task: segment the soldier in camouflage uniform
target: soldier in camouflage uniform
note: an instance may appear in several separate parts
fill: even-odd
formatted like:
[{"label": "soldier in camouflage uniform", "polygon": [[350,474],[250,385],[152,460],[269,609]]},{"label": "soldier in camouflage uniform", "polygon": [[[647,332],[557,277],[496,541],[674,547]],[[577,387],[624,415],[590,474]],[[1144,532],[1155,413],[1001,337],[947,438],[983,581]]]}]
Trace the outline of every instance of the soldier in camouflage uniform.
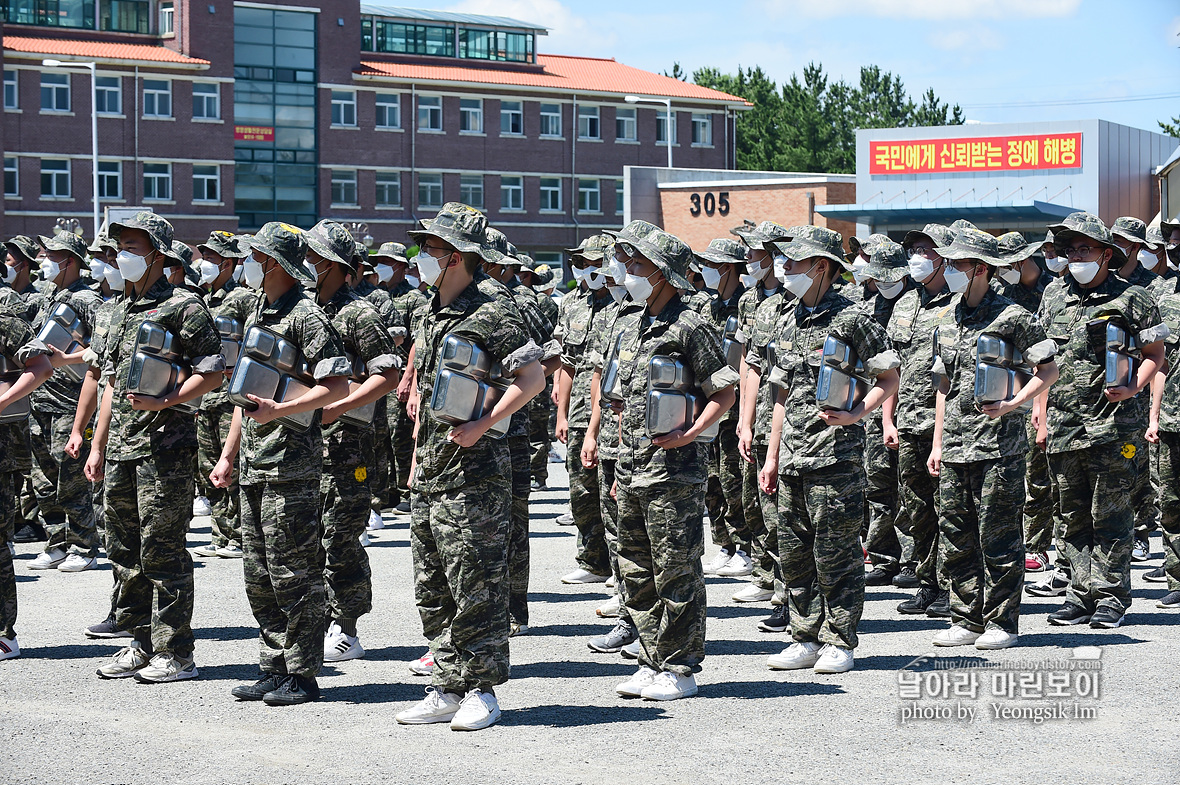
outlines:
[{"label": "soldier in camouflage uniform", "polygon": [[[232,420],[234,408],[228,397],[228,377],[221,386],[203,397],[197,419],[198,453],[197,485],[211,507],[211,538],[209,543],[196,548],[193,553],[203,557],[242,558],[239,490],[236,477],[226,489],[215,487],[208,479],[222,453]],[[206,243],[197,246],[202,255],[200,263],[201,279],[208,288],[205,297],[206,304],[214,318],[225,317],[236,321],[243,328],[256,309],[260,295],[257,291],[239,285],[232,276],[240,260],[248,255],[248,249],[241,246],[233,234],[223,231],[213,231]]]},{"label": "soldier in camouflage uniform", "polygon": [[6,273],[10,290],[19,295],[25,306],[25,317],[36,331],[43,324],[49,309],[51,298],[39,290],[33,283],[37,280],[34,274],[37,269],[37,258],[40,248],[35,240],[26,236],[19,235],[4,243],[7,252],[6,267],[12,271]]},{"label": "soldier in camouflage uniform", "polygon": [[[1167,366],[1173,372],[1165,374],[1159,371],[1152,383],[1152,403],[1146,439],[1158,450],[1160,520],[1164,554],[1164,565],[1160,569],[1162,580],[1167,582],[1168,592],[1156,602],[1157,607],[1168,609],[1180,607],[1180,374],[1175,371],[1180,360],[1180,290],[1161,296],[1158,303],[1161,318],[1170,330],[1165,342]],[[1159,578],[1148,572],[1144,579],[1159,583]],[[1180,235],[1180,227],[1176,227],[1176,235]]]},{"label": "soldier in camouflage uniform", "polygon": [[[990,285],[993,271],[1007,266],[994,237],[980,230],[960,230],[951,244],[935,249],[946,261],[945,277],[949,288],[956,293],[953,309],[940,311],[934,370],[941,380],[937,400],[937,417],[927,469],[939,479],[939,535],[950,585],[952,626],[934,635],[935,646],[975,645],[978,649],[1004,649],[1017,643],[1024,560],[1022,514],[1027,436],[1021,406],[1048,388],[1057,379],[1056,348],[1031,312],[996,292]],[[1007,400],[981,402],[975,397],[979,337],[985,334],[1006,342],[1036,374]]]},{"label": "soldier in camouflage uniform", "polygon": [[[400,512],[409,512],[409,491],[408,487],[414,447],[413,440],[414,424],[408,415],[406,405],[409,387],[404,398],[401,389],[403,384],[399,384],[398,392],[387,397],[389,430],[392,447],[388,495],[390,504]],[[413,334],[414,314],[428,298],[424,291],[425,287],[418,276],[416,263],[407,256],[403,261],[394,259],[393,266],[396,275],[400,273],[405,284],[405,291],[396,295],[392,301],[396,317],[391,329],[395,342],[400,340],[399,355],[403,361],[407,360]],[[403,383],[409,378],[403,376]],[[403,248],[401,244],[392,244]]]},{"label": "soldier in camouflage uniform", "polygon": [[[109,558],[119,577],[116,623],[119,630],[133,633],[134,641],[97,669],[102,678],[134,677],[142,682],[168,682],[196,677],[191,622],[193,607],[193,565],[184,545],[191,517],[193,470],[197,445],[195,421],[191,414],[173,408],[217,387],[225,369],[220,340],[207,308],[197,296],[166,281],[162,268],[177,260],[172,251],[172,226],[158,215],[143,210],[127,221],[109,228],[121,247],[119,269],[129,288],[111,318],[100,368],[107,381],[85,471],[90,480],[105,478],[104,503]],[[191,373],[182,383],[159,399],[128,392],[127,383],[140,326],[149,319],[171,333]]]},{"label": "soldier in camouflage uniform", "polygon": [[[863,519],[865,478],[861,458],[865,450],[865,431],[856,424],[897,390],[899,362],[885,331],[865,306],[859,307],[831,287],[842,266],[842,239],[838,233],[812,225],[797,228],[790,243],[771,243],[784,259],[785,288],[800,299],[786,314],[776,340],[776,362],[769,379],[777,388],[766,460],[759,474],[759,485],[766,493],[778,486],[780,568],[790,605],[790,626],[795,643],[767,660],[771,669],[799,669],[811,667],[818,673],[846,672],[853,667],[858,625],[864,602],[863,558],[858,539]],[[875,380],[872,387],[850,411],[824,411],[817,406],[816,389],[822,349],[829,335],[849,346],[863,365],[865,378]]]},{"label": "soldier in camouflage uniform", "polygon": [[320,485],[328,610],[331,621],[324,640],[325,661],[334,662],[360,658],[365,653],[357,635],[357,620],[372,609],[371,574],[368,557],[359,541],[370,516],[371,493],[368,481],[368,468],[373,465],[375,403],[398,385],[398,365],[393,338],[375,307],[345,284],[346,277],[357,272],[353,269],[355,244],[346,227],[324,219],[304,235],[308,245],[305,264],[316,280],[317,302],[332,321],[343,342],[345,353],[359,377],[351,384],[348,397],[323,408],[323,472]]},{"label": "soldier in camouflage uniform", "polygon": [[[1049,337],[1057,343],[1061,379],[1048,391],[1047,416],[1038,431],[1038,442],[1046,444],[1051,472],[1055,475],[1063,526],[1061,541],[1072,572],[1064,606],[1048,617],[1051,624],[1068,626],[1089,621],[1092,628],[1119,627],[1130,604],[1130,556],[1134,524],[1130,498],[1136,475],[1134,438],[1145,430],[1144,409],[1131,398],[1147,385],[1163,361],[1163,340],[1169,334],[1147,289],[1131,285],[1112,273],[1126,261],[1099,217],[1078,211],[1051,228],[1060,255],[1069,259],[1069,275],[1051,283],[1044,293],[1039,316]],[[1106,322],[1118,323],[1140,342],[1141,357],[1130,385],[1104,387]]]},{"label": "soldier in camouflage uniform", "polygon": [[[494,689],[509,677],[508,556],[512,496],[511,459],[506,441],[486,434],[490,427],[521,408],[545,387],[540,348],[530,339],[509,291],[475,277],[487,250],[487,218],[469,206],[449,202],[422,230],[409,233],[421,249],[417,258],[422,280],[434,287],[415,324],[415,373],[421,405],[417,420],[415,471],[412,481],[411,543],[415,570],[415,597],[433,656],[432,686],[422,702],[396,715],[401,724],[450,723],[454,730],[477,730],[495,723],[501,715]],[[453,334],[479,344],[513,381],[488,414],[462,425],[449,425],[432,414],[429,408],[445,336]]]},{"label": "soldier in camouflage uniform", "polygon": [[[317,678],[324,656],[325,609],[323,532],[320,495],[324,443],[319,409],[346,397],[351,369],[340,337],[328,317],[304,289],[314,278],[303,263],[308,245],[301,230],[289,224],[270,222],[246,242],[252,251],[244,264],[244,284],[264,292],[245,329],[258,326],[295,345],[307,365],[310,389],[299,397],[279,403],[249,395],[256,408],[247,413],[237,405],[228,437],[210,481],[222,488],[230,486],[236,456],[242,473],[239,480],[246,594],[259,628],[261,678],[253,684],[236,686],[230,693],[240,700],[261,700],[270,705],[296,705],[319,699]],[[277,418],[311,412],[311,424],[305,431],[289,426]]]},{"label": "soldier in camouflage uniform", "polygon": [[[548,479],[548,458],[551,447],[550,424],[555,405],[553,400],[554,378],[547,377],[545,390],[530,401],[528,409],[530,454],[530,472],[533,490],[539,490],[546,487]],[[536,276],[532,270],[545,265],[538,265],[533,258],[525,254],[517,254],[520,264],[516,272],[519,283],[535,295],[539,312],[546,327],[545,336],[552,338],[557,325],[557,305],[551,297],[541,291],[535,284]]]}]

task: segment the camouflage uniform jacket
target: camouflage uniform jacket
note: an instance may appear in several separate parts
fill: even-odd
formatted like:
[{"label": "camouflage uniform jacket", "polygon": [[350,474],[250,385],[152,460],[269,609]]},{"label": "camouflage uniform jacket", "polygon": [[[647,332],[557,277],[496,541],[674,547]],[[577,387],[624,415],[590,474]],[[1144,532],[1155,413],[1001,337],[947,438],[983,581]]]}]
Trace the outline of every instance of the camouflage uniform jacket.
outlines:
[{"label": "camouflage uniform jacket", "polygon": [[783,287],[777,285],[776,279],[776,288],[769,291],[758,285],[744,291],[739,298],[737,311],[738,319],[738,332],[737,339],[743,343],[747,343],[753,329],[756,311],[762,302],[769,297],[784,292]]},{"label": "camouflage uniform jacket", "polygon": [[833,335],[853,348],[863,364],[866,376],[872,378],[901,364],[884,329],[876,320],[868,306],[856,307],[843,295],[830,288],[814,309],[809,310],[799,301],[785,314],[777,340],[777,364],[770,374],[770,381],[785,392],[784,414],[780,446],[779,473],[793,476],[818,470],[842,461],[861,462],[864,449],[864,428],[858,424],[831,428],[820,418],[815,396],[823,345],[828,335]]},{"label": "camouflage uniform jacket", "polygon": [[[55,415],[73,414],[76,409],[81,390],[81,382],[75,382],[65,369],[55,369],[52,376],[32,394],[30,401],[38,411]],[[89,279],[80,278],[72,284],[56,293],[48,305],[41,320],[43,324],[52,310],[61,304],[68,304],[79,317],[89,333],[93,334],[94,322],[94,312],[102,302],[102,298],[89,288]],[[56,347],[63,350],[68,347]]]},{"label": "camouflage uniform jacket", "polygon": [[101,361],[102,374],[113,389],[109,435],[106,458],[112,461],[131,461],[162,454],[173,449],[197,446],[195,417],[171,407],[159,412],[133,410],[126,396],[126,382],[141,324],[151,319],[173,334],[193,373],[221,372],[225,369],[220,339],[208,310],[199,297],[161,277],[138,298],[120,297],[112,314]]},{"label": "camouflage uniform jacket", "polygon": [[452,333],[477,343],[485,349],[492,360],[501,362],[504,374],[511,375],[527,364],[541,359],[541,350],[530,338],[511,297],[504,287],[473,280],[449,305],[442,306],[437,289],[431,289],[427,303],[420,311],[415,337],[415,367],[420,400],[419,430],[416,442],[416,475],[413,488],[424,493],[437,493],[493,480],[506,483],[511,474],[507,441],[486,434],[469,448],[462,448],[447,439],[452,426],[430,415],[429,410],[444,338]]},{"label": "camouflage uniform jacket", "polygon": [[1174,291],[1161,297],[1158,303],[1161,318],[1169,329],[1169,334],[1165,342],[1167,370],[1159,417],[1159,430],[1173,433],[1180,433],[1180,370],[1177,370],[1180,363],[1180,292]]},{"label": "camouflage uniform jacket", "polygon": [[[590,362],[593,370],[603,372],[619,335],[630,336],[637,332],[639,321],[645,313],[645,308],[628,299],[616,304],[612,298],[605,308],[600,318],[604,328],[591,337]],[[618,460],[620,417],[611,410],[599,394],[601,411],[598,446],[600,460]]]},{"label": "camouflage uniform jacket", "polygon": [[543,316],[547,324],[551,325],[551,330],[555,329],[558,321],[559,313],[559,306],[552,296],[538,293],[538,305]]},{"label": "camouflage uniform jacket", "polygon": [[1031,289],[1020,282],[1013,284],[1006,283],[997,277],[991,283],[993,289],[1032,313],[1037,314],[1046,287],[1055,279],[1053,275],[1043,270],[1040,276]]},{"label": "camouflage uniform jacket", "polygon": [[657,316],[639,319],[637,331],[623,338],[619,369],[620,385],[624,401],[622,432],[617,469],[619,481],[635,488],[667,483],[704,484],[707,478],[706,445],[695,442],[683,447],[668,450],[655,446],[647,436],[646,419],[649,366],[654,355],[671,356],[682,360],[692,371],[696,384],[707,398],[738,383],[738,375],[726,363],[720,349],[720,340],[711,326],[682,299],[673,297]]},{"label": "camouflage uniform jacket", "polygon": [[[0,304],[0,354],[23,365],[33,356],[51,354],[51,350],[36,338],[32,327],[24,317],[24,301],[11,308],[6,304]],[[27,440],[28,424],[24,421],[0,424],[0,438],[5,446],[0,452],[0,472],[28,471],[30,467],[26,449],[12,449],[16,445],[22,445]]]},{"label": "camouflage uniform jacket", "polygon": [[30,282],[19,294],[25,301],[28,308],[29,320],[35,331],[39,330],[47,316],[51,300]]},{"label": "camouflage uniform jacket", "polygon": [[573,374],[567,414],[569,427],[583,429],[588,426],[591,411],[590,386],[593,369],[589,349],[596,333],[602,331],[608,310],[607,305],[612,302],[610,296],[602,292],[576,290],[565,297],[559,311],[556,332],[560,337],[562,362]]},{"label": "camouflage uniform jacket", "polygon": [[934,433],[936,396],[931,373],[934,356],[934,334],[937,324],[953,307],[953,294],[946,288],[931,296],[923,286],[904,293],[898,299],[887,328],[893,347],[901,359],[900,382],[894,414],[894,423],[899,431],[930,437]]},{"label": "camouflage uniform jacket", "polygon": [[[222,288],[205,294],[205,302],[213,317],[226,316],[240,321],[243,327],[254,313],[262,296],[261,292],[239,285],[230,278]],[[228,378],[220,387],[204,396],[200,408],[204,411],[220,410],[231,406],[228,397]]]},{"label": "camouflage uniform jacket", "polygon": [[1142,405],[1136,400],[1110,402],[1103,393],[1105,370],[1105,330],[1099,324],[1092,339],[1088,334],[1087,323],[1093,320],[1114,318],[1125,323],[1142,345],[1167,338],[1168,329],[1161,321],[1158,309],[1148,291],[1109,273],[1101,284],[1091,289],[1084,289],[1068,276],[1055,280],[1045,291],[1038,316],[1048,336],[1058,344],[1059,379],[1048,391],[1048,453],[1052,454],[1082,449],[1119,440],[1127,440],[1145,426]]},{"label": "camouflage uniform jacket", "polygon": [[772,294],[763,299],[756,309],[746,345],[746,364],[759,372],[759,386],[756,394],[755,413],[753,424],[753,444],[766,445],[772,425],[774,389],[770,381],[768,347],[775,339],[780,328],[784,305],[788,302],[784,288],[780,287]]},{"label": "camouflage uniform jacket", "polygon": [[[240,485],[249,485],[267,482],[320,482],[323,445],[320,414],[317,409],[310,427],[301,433],[277,421],[261,424],[243,414],[240,457],[241,472]],[[265,328],[294,343],[300,350],[313,378],[318,382],[328,378],[351,375],[351,366],[344,354],[343,342],[328,317],[300,283],[296,283],[271,305],[265,297],[260,298],[245,328],[255,325]]]},{"label": "camouflage uniform jacket", "polygon": [[[730,316],[736,317],[738,313],[738,305],[745,289],[739,284],[729,299],[721,301],[717,292],[710,291],[711,296],[708,310],[704,315],[717,332],[719,339],[723,341],[725,326]],[[724,427],[727,423],[731,429],[737,420],[739,407],[736,403],[723,416],[721,421]]]},{"label": "camouflage uniform jacket", "polygon": [[[477,275],[477,285],[486,288],[498,287],[507,291],[516,307],[518,317],[525,328],[530,340],[542,350],[542,361],[560,356],[561,349],[559,344],[550,337],[552,331],[548,329],[538,306],[535,293],[529,288],[514,280],[507,284],[496,281],[489,277]],[[513,437],[527,436],[529,432],[529,414],[527,405],[516,411],[511,418],[508,436]]]},{"label": "camouflage uniform jacket", "polygon": [[690,309],[711,320],[711,314],[713,306],[713,298],[710,292],[703,290],[682,293],[682,298]]},{"label": "camouflage uniform jacket", "polygon": [[1057,351],[1057,345],[1049,339],[1035,316],[1022,307],[989,288],[977,307],[969,309],[961,295],[955,295],[953,309],[938,309],[943,315],[936,326],[938,333],[934,371],[949,380],[949,391],[946,396],[942,443],[942,459],[949,463],[959,464],[1026,454],[1029,448],[1024,414],[1015,411],[994,420],[980,411],[975,401],[976,347],[979,336],[985,333],[1004,339],[1023,355],[1027,366],[1035,366],[1053,359]]},{"label": "camouflage uniform jacket", "polygon": [[389,292],[383,288],[361,280],[352,290],[358,295],[372,302],[377,308],[387,326],[395,324],[397,321],[392,298]]},{"label": "camouflage uniform jacket", "polygon": [[1124,279],[1129,284],[1145,288],[1157,300],[1164,295],[1175,289],[1175,280],[1161,276],[1146,269],[1141,264],[1137,264],[1129,277]]}]

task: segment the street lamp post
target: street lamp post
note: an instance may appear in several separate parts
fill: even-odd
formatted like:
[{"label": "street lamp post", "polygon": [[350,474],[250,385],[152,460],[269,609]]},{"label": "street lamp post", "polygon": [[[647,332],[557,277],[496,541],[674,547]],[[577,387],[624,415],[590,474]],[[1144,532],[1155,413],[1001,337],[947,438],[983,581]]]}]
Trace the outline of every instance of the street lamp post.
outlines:
[{"label": "street lamp post", "polygon": [[98,152],[97,117],[98,117],[97,104],[96,62],[88,61],[63,61],[56,59],[43,59],[42,66],[49,68],[84,68],[90,70],[91,80],[91,102],[92,106],[91,121],[92,143],[92,179],[93,223],[94,239],[98,236],[100,228],[99,187]]},{"label": "street lamp post", "polygon": [[629,104],[648,103],[659,104],[665,106],[666,112],[666,140],[668,148],[668,161],[667,165],[670,170],[673,166],[672,159],[672,143],[673,131],[671,111],[671,98],[644,97],[633,95],[627,95],[624,100]]}]

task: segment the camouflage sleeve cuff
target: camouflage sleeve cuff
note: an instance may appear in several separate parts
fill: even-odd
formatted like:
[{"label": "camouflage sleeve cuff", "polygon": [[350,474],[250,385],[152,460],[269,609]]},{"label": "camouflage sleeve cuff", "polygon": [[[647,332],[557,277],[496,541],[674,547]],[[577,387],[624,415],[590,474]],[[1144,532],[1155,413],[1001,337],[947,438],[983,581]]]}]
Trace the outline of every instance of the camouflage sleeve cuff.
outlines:
[{"label": "camouflage sleeve cuff", "polygon": [[44,342],[37,338],[33,338],[18,350],[16,359],[23,364],[27,364],[28,359],[35,356],[42,355],[51,355],[52,351]]},{"label": "camouflage sleeve cuff", "polygon": [[770,370],[769,382],[782,388],[787,386],[787,372],[777,365]]},{"label": "camouflage sleeve cuff", "polygon": [[406,328],[403,326],[396,326],[394,327],[389,327],[387,328],[389,332],[392,337],[406,337],[408,333]]},{"label": "camouflage sleeve cuff", "polygon": [[743,329],[739,327],[736,331],[734,336],[734,340],[744,345],[748,343],[748,339],[746,334]]},{"label": "camouflage sleeve cuff", "polygon": [[514,375],[522,368],[532,362],[542,360],[544,356],[543,350],[530,339],[526,344],[517,349],[504,358],[501,363],[503,372],[508,375]]},{"label": "camouflage sleeve cuff", "polygon": [[1142,330],[1139,334],[1139,341],[1141,345],[1152,343],[1166,339],[1170,333],[1170,328],[1163,322],[1152,327]]},{"label": "camouflage sleeve cuff", "polygon": [[543,353],[542,360],[545,361],[549,360],[555,357],[561,357],[562,353],[560,343],[553,339],[548,340],[542,349]]},{"label": "camouflage sleeve cuff", "polygon": [[930,372],[934,375],[945,376],[947,375],[945,364],[940,356],[935,358]]},{"label": "camouflage sleeve cuff", "polygon": [[320,361],[315,367],[312,375],[317,382],[327,378],[341,376],[350,376],[352,373],[352,365],[348,358],[343,356],[331,357]]},{"label": "camouflage sleeve cuff", "polygon": [[745,352],[745,359],[747,366],[756,370],[761,371],[762,364],[762,360],[761,356],[757,350],[752,347]]},{"label": "camouflage sleeve cuff", "polygon": [[892,349],[888,349],[863,362],[866,375],[870,377],[876,377],[888,370],[899,368],[901,364],[900,358],[896,352]]},{"label": "camouflage sleeve cuff", "polygon": [[383,373],[391,368],[400,368],[405,367],[402,359],[392,354],[387,353],[374,357],[366,362],[366,366],[370,374],[378,374]]},{"label": "camouflage sleeve cuff", "polygon": [[711,398],[716,394],[730,387],[737,385],[740,379],[736,371],[726,365],[701,382],[701,388],[706,396]]},{"label": "camouflage sleeve cuff", "polygon": [[94,368],[98,368],[100,359],[99,355],[94,349],[87,347],[84,351],[82,357],[84,363]]},{"label": "camouflage sleeve cuff", "polygon": [[1053,359],[1057,352],[1057,343],[1051,339],[1046,339],[1027,348],[1024,353],[1025,362],[1029,365],[1033,366],[1037,366],[1047,362]]},{"label": "camouflage sleeve cuff", "polygon": [[222,372],[226,369],[224,355],[220,354],[214,355],[202,356],[192,358],[192,370],[194,374],[202,374]]}]

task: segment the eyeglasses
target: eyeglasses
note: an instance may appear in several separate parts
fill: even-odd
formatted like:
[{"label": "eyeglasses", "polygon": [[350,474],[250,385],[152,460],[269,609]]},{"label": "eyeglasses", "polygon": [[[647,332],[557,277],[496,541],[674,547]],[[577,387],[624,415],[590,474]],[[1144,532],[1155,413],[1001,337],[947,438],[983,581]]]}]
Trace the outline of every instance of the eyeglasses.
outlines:
[{"label": "eyeglasses", "polygon": [[[436,259],[441,259],[445,255],[450,255],[451,252],[449,248],[426,245],[420,246],[421,250],[427,253]],[[435,251],[443,251],[442,255],[432,253]]]},{"label": "eyeglasses", "polygon": [[910,259],[917,255],[928,259],[934,259],[938,258],[933,247],[915,246],[906,249],[906,258]]},{"label": "eyeglasses", "polygon": [[1065,247],[1058,247],[1058,255],[1070,258],[1076,258],[1087,259],[1095,251],[1101,251],[1101,248],[1096,248],[1086,245],[1081,246]]}]

